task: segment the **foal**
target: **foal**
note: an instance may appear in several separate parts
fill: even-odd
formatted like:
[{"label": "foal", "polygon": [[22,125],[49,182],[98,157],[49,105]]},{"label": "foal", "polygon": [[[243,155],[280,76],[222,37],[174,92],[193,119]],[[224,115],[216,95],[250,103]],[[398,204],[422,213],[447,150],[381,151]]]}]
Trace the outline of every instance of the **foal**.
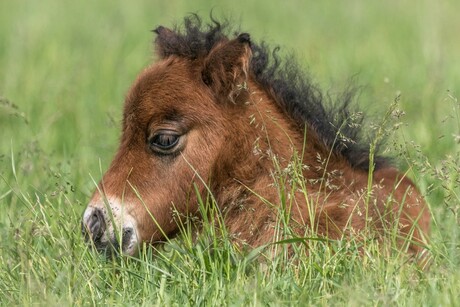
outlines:
[{"label": "foal", "polygon": [[136,254],[139,244],[159,242],[177,233],[178,227],[173,211],[179,212],[180,216],[199,215],[197,194],[212,193],[228,231],[237,243],[257,246],[274,241],[281,203],[288,207],[290,224],[296,235],[301,237],[312,233],[333,239],[370,228],[381,234],[387,227],[397,227],[402,242],[409,241],[409,250],[414,253],[420,252],[429,230],[429,212],[422,198],[411,181],[380,155],[371,160],[368,144],[360,140],[360,129],[347,124],[349,96],[331,110],[327,110],[318,91],[291,60],[283,64],[263,45],[254,44],[245,32],[230,39],[218,21],[204,27],[197,16],[185,18],[185,30],[179,31],[157,27],[155,44],[158,61],[144,70],[134,83],[125,100],[120,146],[108,170],[104,175],[83,216],[83,229],[98,250],[117,249],[128,255]]}]

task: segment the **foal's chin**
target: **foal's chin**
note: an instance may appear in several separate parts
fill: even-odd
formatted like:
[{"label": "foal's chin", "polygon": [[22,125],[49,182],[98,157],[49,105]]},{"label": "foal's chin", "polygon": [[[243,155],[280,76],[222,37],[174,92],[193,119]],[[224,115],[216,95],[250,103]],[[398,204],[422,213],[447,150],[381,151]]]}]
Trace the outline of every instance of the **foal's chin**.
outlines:
[{"label": "foal's chin", "polygon": [[82,225],[82,231],[86,241],[98,252],[109,257],[120,255],[134,256],[138,254],[140,242],[138,233],[136,220],[128,213],[123,211],[120,202],[113,199],[105,202],[91,202],[83,214]]}]

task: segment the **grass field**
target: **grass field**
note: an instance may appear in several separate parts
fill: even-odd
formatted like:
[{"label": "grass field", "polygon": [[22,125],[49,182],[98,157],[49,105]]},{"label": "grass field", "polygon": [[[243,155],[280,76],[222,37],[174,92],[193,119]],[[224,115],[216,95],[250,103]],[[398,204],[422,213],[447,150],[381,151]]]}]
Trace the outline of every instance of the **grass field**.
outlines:
[{"label": "grass field", "polygon": [[[460,116],[460,41],[458,37],[460,1],[286,1],[282,4],[268,1],[231,1],[211,4],[207,1],[105,1],[0,1],[0,305],[6,305],[177,305],[333,305],[388,305],[431,306],[460,304]],[[405,115],[395,119],[389,130],[388,150],[400,160],[402,168],[407,169],[429,202],[432,214],[431,268],[423,271],[400,255],[382,255],[370,249],[359,257],[357,253],[341,253],[319,242],[314,244],[309,257],[289,259],[284,256],[285,245],[279,245],[279,259],[261,262],[256,253],[242,254],[209,230],[205,237],[218,240],[211,251],[205,239],[194,244],[185,236],[166,245],[163,250],[153,256],[150,249],[138,258],[107,261],[88,250],[80,233],[80,218],[94,187],[93,178],[98,181],[116,151],[124,95],[140,70],[152,61],[152,29],[159,25],[171,26],[192,11],[207,16],[212,8],[216,16],[230,16],[257,41],[263,39],[274,45],[282,45],[284,54],[294,52],[323,89],[332,94],[340,92],[352,80],[362,86],[359,103],[378,123],[396,97],[400,95],[399,108]]]}]

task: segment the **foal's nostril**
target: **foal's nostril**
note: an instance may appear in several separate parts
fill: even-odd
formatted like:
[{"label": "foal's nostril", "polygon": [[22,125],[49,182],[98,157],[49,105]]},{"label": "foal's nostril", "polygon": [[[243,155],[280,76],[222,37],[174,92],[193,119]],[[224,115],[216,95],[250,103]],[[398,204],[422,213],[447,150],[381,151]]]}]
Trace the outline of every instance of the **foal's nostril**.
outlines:
[{"label": "foal's nostril", "polygon": [[131,228],[125,228],[123,229],[122,240],[124,242],[129,242],[133,234],[133,229]]},{"label": "foal's nostril", "polygon": [[93,241],[99,240],[102,236],[106,228],[105,222],[101,210],[95,208],[87,220],[86,229]]},{"label": "foal's nostril", "polygon": [[122,246],[123,250],[127,250],[125,249],[131,244],[131,240],[133,236],[134,232],[132,228],[125,228],[123,229],[122,238]]}]

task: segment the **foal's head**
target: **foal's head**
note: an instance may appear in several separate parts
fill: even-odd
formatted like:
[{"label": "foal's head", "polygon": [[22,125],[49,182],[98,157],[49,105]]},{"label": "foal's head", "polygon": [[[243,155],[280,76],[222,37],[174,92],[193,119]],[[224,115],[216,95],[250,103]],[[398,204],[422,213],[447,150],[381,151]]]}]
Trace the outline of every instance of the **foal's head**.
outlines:
[{"label": "foal's head", "polygon": [[115,249],[126,254],[135,254],[140,243],[145,242],[150,243],[159,241],[177,231],[174,210],[185,216],[197,212],[196,189],[203,192],[213,173],[223,151],[239,147],[229,144],[238,142],[238,121],[235,116],[243,106],[248,94],[244,87],[248,77],[248,64],[251,54],[249,35],[242,34],[232,40],[222,37],[206,48],[194,50],[192,46],[183,46],[185,54],[190,47],[189,53],[182,56],[171,52],[170,47],[181,47],[180,37],[170,30],[161,27],[157,29],[156,50],[159,60],[140,74],[126,97],[123,116],[122,134],[119,148],[108,170],[104,175],[83,216],[83,229],[98,250]]}]

